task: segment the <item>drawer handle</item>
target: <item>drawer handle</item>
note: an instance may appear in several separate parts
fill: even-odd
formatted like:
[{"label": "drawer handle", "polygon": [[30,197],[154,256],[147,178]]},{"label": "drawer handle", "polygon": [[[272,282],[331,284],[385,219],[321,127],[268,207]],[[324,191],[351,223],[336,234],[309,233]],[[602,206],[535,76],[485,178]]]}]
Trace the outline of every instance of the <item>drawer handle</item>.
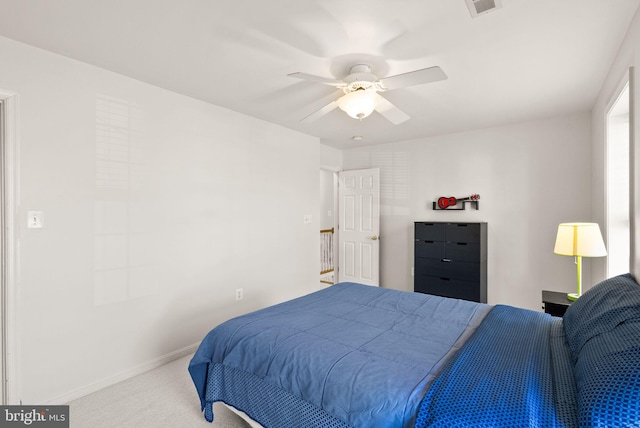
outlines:
[{"label": "drawer handle", "polygon": [[449,259],[444,258],[440,260],[443,262],[444,262],[448,263],[452,261],[453,260]]},{"label": "drawer handle", "polygon": [[446,281],[450,281],[450,278],[448,278],[440,277],[440,280]]},{"label": "drawer handle", "polygon": [[456,245],[465,246],[469,244],[466,243],[456,243]]}]

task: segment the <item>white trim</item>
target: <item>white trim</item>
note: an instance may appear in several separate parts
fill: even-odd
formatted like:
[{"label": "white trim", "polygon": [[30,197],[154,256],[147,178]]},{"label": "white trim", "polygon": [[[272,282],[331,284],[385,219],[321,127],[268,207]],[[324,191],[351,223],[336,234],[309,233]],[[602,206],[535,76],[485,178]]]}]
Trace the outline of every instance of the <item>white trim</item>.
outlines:
[{"label": "white trim", "polygon": [[190,345],[159,357],[113,376],[101,380],[58,396],[46,401],[40,404],[49,405],[65,404],[72,401],[131,378],[157,368],[195,352],[200,344],[200,342]]},{"label": "white trim", "polygon": [[[605,107],[604,114],[604,150],[603,154],[604,164],[604,171],[603,178],[605,191],[604,196],[605,209],[604,210],[604,238],[607,248],[611,248],[610,241],[610,211],[611,195],[609,194],[610,176],[611,124],[610,120],[613,109],[620,100],[626,88],[627,89],[629,106],[629,178],[629,231],[630,235],[629,262],[629,271],[633,270],[633,255],[634,251],[633,232],[634,227],[633,214],[634,192],[633,178],[634,174],[633,163],[633,156],[634,150],[631,137],[632,127],[632,87],[631,80],[633,67],[626,69],[620,78],[615,90],[612,93]],[[610,277],[609,268],[609,256],[604,263],[604,268],[605,278]]]},{"label": "white trim", "polygon": [[3,230],[2,237],[2,274],[1,283],[3,299],[2,306],[3,318],[2,322],[3,346],[2,352],[3,374],[7,378],[3,379],[3,404],[20,404],[20,368],[18,363],[19,347],[17,322],[18,296],[17,282],[18,268],[18,232],[17,211],[19,203],[18,193],[19,141],[18,95],[14,92],[0,89],[0,98],[3,102],[4,110],[4,138],[2,152],[2,178],[0,179],[3,202],[2,223]]},{"label": "white trim", "polygon": [[630,271],[637,279],[640,275],[640,260],[638,256],[640,252],[640,244],[637,233],[640,226],[638,225],[637,218],[640,214],[640,198],[636,196],[640,188],[638,169],[640,169],[640,163],[638,146],[640,143],[637,138],[636,129],[636,125],[640,122],[636,103],[640,102],[640,100],[636,99],[637,72],[635,67],[628,68],[629,94],[629,122],[630,168],[630,233],[631,237],[630,260]]}]

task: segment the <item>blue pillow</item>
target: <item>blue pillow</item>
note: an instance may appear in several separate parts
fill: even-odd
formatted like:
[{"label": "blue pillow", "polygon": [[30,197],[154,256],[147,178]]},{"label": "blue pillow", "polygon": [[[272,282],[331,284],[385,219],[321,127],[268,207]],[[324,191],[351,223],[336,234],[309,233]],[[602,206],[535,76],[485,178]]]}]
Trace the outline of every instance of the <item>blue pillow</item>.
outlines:
[{"label": "blue pillow", "polygon": [[574,369],[576,383],[579,427],[640,427],[640,320],[624,321],[611,331],[595,337],[584,345]]},{"label": "blue pillow", "polygon": [[640,319],[640,286],[629,273],[604,280],[586,292],[574,303],[568,308],[563,318],[563,323],[568,345],[574,362],[576,362],[582,349],[588,341],[597,336],[612,330],[625,321]]},{"label": "blue pillow", "polygon": [[631,275],[627,274],[605,280],[588,291],[569,307],[563,319],[566,338],[574,363],[574,374],[576,382],[579,426],[584,427],[615,427],[640,426],[640,288]]}]

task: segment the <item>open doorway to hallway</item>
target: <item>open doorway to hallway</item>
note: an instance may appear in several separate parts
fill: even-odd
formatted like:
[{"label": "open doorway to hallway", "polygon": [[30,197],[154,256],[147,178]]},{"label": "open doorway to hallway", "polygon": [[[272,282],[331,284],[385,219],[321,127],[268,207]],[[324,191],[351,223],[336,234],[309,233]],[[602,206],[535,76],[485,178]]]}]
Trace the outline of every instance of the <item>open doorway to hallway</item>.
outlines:
[{"label": "open doorway to hallway", "polygon": [[321,284],[326,285],[335,284],[337,277],[337,239],[337,219],[336,215],[337,203],[337,191],[338,179],[337,172],[329,170],[320,169],[320,217],[319,221],[320,227],[320,280]]}]

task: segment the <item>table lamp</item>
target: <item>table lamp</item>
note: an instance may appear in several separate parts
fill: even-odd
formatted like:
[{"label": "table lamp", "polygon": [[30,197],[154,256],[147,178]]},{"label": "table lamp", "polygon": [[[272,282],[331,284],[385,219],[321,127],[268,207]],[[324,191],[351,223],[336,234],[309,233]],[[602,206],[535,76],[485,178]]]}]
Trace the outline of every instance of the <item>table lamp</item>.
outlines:
[{"label": "table lamp", "polygon": [[577,293],[570,293],[566,295],[569,300],[576,300],[582,293],[581,257],[599,257],[606,256],[607,254],[598,223],[561,223],[558,228],[554,251],[555,254],[570,256],[574,256],[577,267]]}]

